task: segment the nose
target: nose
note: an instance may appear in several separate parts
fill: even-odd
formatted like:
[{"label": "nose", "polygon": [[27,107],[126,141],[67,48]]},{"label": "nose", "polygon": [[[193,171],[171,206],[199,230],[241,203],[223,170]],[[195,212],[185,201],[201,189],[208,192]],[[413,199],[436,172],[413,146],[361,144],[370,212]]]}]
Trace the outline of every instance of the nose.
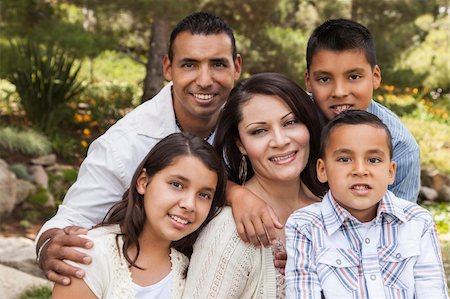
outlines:
[{"label": "nose", "polygon": [[209,87],[212,85],[213,81],[213,75],[209,66],[208,66],[205,65],[200,67],[196,82],[198,86],[199,86],[204,89]]},{"label": "nose", "polygon": [[290,138],[289,137],[284,131],[281,127],[279,128],[274,128],[271,140],[271,146],[276,147],[282,147],[289,143]]},{"label": "nose", "polygon": [[333,93],[332,95],[337,98],[341,98],[346,96],[348,95],[348,91],[346,83],[342,80],[336,80],[334,86]]},{"label": "nose", "polygon": [[179,204],[180,208],[181,208],[188,211],[195,211],[196,202],[195,199],[196,194],[187,193],[189,194],[184,194],[182,198],[179,200]]},{"label": "nose", "polygon": [[354,166],[352,172],[352,176],[366,176],[368,175],[368,171],[366,167],[364,162],[362,161],[355,161]]}]

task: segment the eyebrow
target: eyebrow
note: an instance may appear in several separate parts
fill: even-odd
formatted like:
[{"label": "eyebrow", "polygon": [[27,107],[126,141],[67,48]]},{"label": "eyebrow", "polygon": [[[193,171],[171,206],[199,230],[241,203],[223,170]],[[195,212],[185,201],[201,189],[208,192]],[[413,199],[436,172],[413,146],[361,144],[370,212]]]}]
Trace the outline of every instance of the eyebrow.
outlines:
[{"label": "eyebrow", "polygon": [[[338,148],[337,150],[333,151],[332,155],[343,154],[350,154],[354,153],[354,151],[350,149],[344,148]],[[382,155],[386,154],[385,151],[384,151],[380,149],[371,149],[366,152],[369,154],[378,154]]]},{"label": "eyebrow", "polygon": [[[252,125],[257,125],[264,124],[267,122],[252,122],[254,123],[250,123],[244,128],[247,128]],[[282,120],[286,118],[292,114],[294,113],[291,111],[289,112],[285,115],[280,118]]]},{"label": "eyebrow", "polygon": [[[179,63],[196,63],[201,61],[201,60],[193,58],[188,57],[184,57],[179,60]],[[209,62],[211,62],[218,63],[216,62],[225,63],[223,64],[229,63],[229,59],[225,57],[217,57],[209,59]]]},{"label": "eyebrow", "polygon": [[[332,73],[328,71],[322,70],[318,70],[316,71],[312,72],[313,76],[322,75],[331,75]],[[358,72],[360,73],[365,71],[364,68],[355,68],[348,70],[345,72],[346,74]]]}]

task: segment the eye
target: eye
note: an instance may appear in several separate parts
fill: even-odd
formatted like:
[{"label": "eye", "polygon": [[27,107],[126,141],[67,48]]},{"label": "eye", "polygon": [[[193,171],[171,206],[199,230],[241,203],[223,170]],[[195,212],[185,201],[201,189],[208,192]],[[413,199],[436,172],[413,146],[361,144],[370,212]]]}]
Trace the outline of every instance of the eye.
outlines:
[{"label": "eye", "polygon": [[184,63],[181,65],[183,69],[184,68],[189,69],[194,67],[194,65],[195,64],[191,63],[185,62],[187,63]]},{"label": "eye", "polygon": [[211,194],[206,192],[203,192],[199,194],[200,197],[206,200],[210,200],[212,199],[212,195]]},{"label": "eye", "polygon": [[348,157],[339,157],[337,160],[338,162],[347,163],[351,161],[352,160]]},{"label": "eye", "polygon": [[318,77],[317,80],[319,83],[328,83],[330,80],[330,78],[328,77]]},{"label": "eye", "polygon": [[171,181],[170,184],[173,188],[180,190],[183,189],[183,186],[181,182],[177,181]]},{"label": "eye", "polygon": [[215,68],[224,68],[228,66],[223,62],[215,62],[214,65]]},{"label": "eye", "polygon": [[262,128],[258,128],[256,129],[255,129],[251,131],[251,135],[258,135],[263,133],[267,131],[266,130]]},{"label": "eye", "polygon": [[380,163],[381,161],[381,159],[374,157],[373,158],[369,158],[368,161],[370,163]]},{"label": "eye", "polygon": [[284,125],[285,126],[289,126],[297,124],[299,122],[295,119],[291,119],[291,120],[286,121]]},{"label": "eye", "polygon": [[356,80],[360,78],[361,78],[361,76],[357,74],[353,74],[349,76],[349,79],[352,80]]}]

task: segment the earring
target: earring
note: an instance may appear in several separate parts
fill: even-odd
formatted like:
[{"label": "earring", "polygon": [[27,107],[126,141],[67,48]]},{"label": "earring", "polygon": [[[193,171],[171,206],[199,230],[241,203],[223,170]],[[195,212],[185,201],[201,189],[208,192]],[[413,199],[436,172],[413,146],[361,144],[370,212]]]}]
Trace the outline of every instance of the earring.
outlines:
[{"label": "earring", "polygon": [[239,167],[239,179],[242,185],[244,185],[247,177],[247,162],[246,155],[242,155],[241,161]]}]

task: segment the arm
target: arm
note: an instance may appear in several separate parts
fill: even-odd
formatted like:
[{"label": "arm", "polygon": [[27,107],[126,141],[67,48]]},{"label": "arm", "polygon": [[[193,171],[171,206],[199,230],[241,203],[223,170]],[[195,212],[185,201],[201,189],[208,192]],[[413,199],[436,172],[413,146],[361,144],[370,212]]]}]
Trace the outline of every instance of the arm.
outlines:
[{"label": "arm", "polygon": [[394,184],[389,186],[389,190],[393,192],[396,196],[407,200],[413,202],[417,202],[417,198],[419,193],[420,187],[420,154],[418,146],[417,146],[412,149],[409,148],[403,151],[401,148],[394,150],[394,155],[393,159],[396,163],[397,166],[395,180]]},{"label": "arm", "polygon": [[303,232],[298,229],[294,219],[289,218],[285,228],[286,234],[286,248],[287,252],[286,277],[286,298],[296,298],[321,299],[321,288],[314,262],[314,249],[311,241]]},{"label": "arm", "polygon": [[[123,141],[113,145],[104,140],[97,140],[91,146],[87,157],[81,166],[77,180],[67,193],[63,203],[59,208],[57,214],[42,227],[37,239],[36,251],[40,253],[40,264],[49,279],[58,283],[70,284],[70,277],[83,277],[83,270],[68,265],[61,260],[66,259],[81,263],[89,263],[91,258],[86,254],[82,254],[71,248],[73,246],[89,249],[93,243],[76,236],[85,232],[76,230],[72,233],[65,233],[61,228],[73,225],[88,228],[101,221],[112,204],[121,197],[125,189],[125,181],[132,172],[122,166],[126,163],[134,164],[124,153],[123,157],[117,153],[124,151],[122,145]],[[42,244],[49,239],[41,250]],[[136,152],[130,151],[129,155]]]},{"label": "arm", "polygon": [[260,198],[246,188],[228,180],[227,187],[227,201],[231,206],[233,211],[233,215],[238,233],[242,240],[246,242],[250,242],[256,246],[264,245],[265,246],[269,246],[277,238],[276,229],[282,229],[283,225],[279,222],[278,218],[272,208]]},{"label": "arm", "polygon": [[97,299],[97,298],[87,285],[82,279],[76,278],[72,279],[72,283],[68,286],[64,286],[59,284],[55,284],[52,293],[52,299],[77,299],[81,298],[90,299]]},{"label": "arm", "polygon": [[414,267],[415,295],[415,299],[442,298],[448,298],[448,291],[445,278],[440,248],[435,225],[430,216],[430,221],[423,234],[420,243],[420,255]]},{"label": "arm", "polygon": [[253,260],[255,253],[258,249],[250,244],[243,242],[237,235],[232,216],[231,209],[226,206],[202,231],[194,246],[194,250],[190,261],[183,297],[188,299],[195,298],[208,298],[212,299],[225,298],[242,298],[245,291],[251,291],[246,288],[252,279],[252,273],[256,273],[261,276],[261,271],[252,271],[253,264]]}]

